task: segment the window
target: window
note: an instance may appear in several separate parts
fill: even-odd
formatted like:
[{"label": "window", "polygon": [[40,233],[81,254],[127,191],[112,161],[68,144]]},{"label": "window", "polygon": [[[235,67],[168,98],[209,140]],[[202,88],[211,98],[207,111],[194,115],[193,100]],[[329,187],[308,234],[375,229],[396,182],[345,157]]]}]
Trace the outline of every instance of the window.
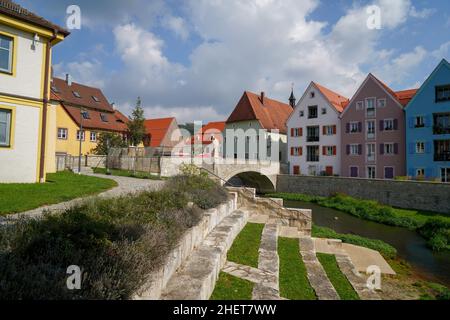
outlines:
[{"label": "window", "polygon": [[324,146],[323,149],[323,154],[326,156],[332,156],[336,155],[336,146]]},{"label": "window", "polygon": [[328,136],[335,135],[336,133],[336,126],[334,125],[330,125],[328,126],[324,126],[323,129],[323,134]]},{"label": "window", "polygon": [[369,144],[367,144],[367,161],[372,162],[376,160],[376,145],[373,143]]},{"label": "window", "polygon": [[315,97],[315,93],[316,92],[312,91],[310,93],[310,98],[314,98]]},{"label": "window", "polygon": [[300,110],[299,115],[301,117],[305,116],[304,115],[304,111],[302,110]]},{"label": "window", "polygon": [[392,119],[385,119],[387,120],[383,120],[383,130],[386,131],[393,131],[394,129],[394,120]]},{"label": "window", "polygon": [[97,101],[97,103],[101,101],[95,96],[92,96],[92,98],[96,103]]},{"label": "window", "polygon": [[441,168],[441,182],[445,183],[449,183],[450,181],[450,168],[448,167],[446,168]]},{"label": "window", "polygon": [[104,122],[108,122],[108,118],[106,114],[102,113],[100,113],[101,120]]},{"label": "window", "polygon": [[394,153],[394,144],[392,143],[388,143],[384,144],[384,154],[389,155],[393,155]]},{"label": "window", "polygon": [[313,126],[311,127],[307,127],[307,142],[318,142],[320,138],[319,137],[319,126]]},{"label": "window", "polygon": [[318,162],[319,160],[319,146],[307,146],[307,161],[310,162]]},{"label": "window", "polygon": [[302,128],[291,128],[291,136],[294,137],[301,137],[303,135],[303,131]]},{"label": "window", "polygon": [[420,168],[416,169],[416,177],[419,178],[424,178],[425,176],[425,169],[423,168]]},{"label": "window", "polygon": [[327,109],[326,108],[322,108],[321,112],[323,116],[324,115],[327,114]]},{"label": "window", "polygon": [[299,157],[297,156],[302,156],[302,147],[292,147],[291,151],[291,155],[294,156]]},{"label": "window", "polygon": [[394,168],[392,167],[385,167],[384,170],[384,178],[387,179],[394,179]]},{"label": "window", "polygon": [[60,92],[56,86],[51,86],[51,90],[55,93],[59,93]]},{"label": "window", "polygon": [[437,86],[436,89],[436,102],[439,102],[446,101],[450,100],[450,85],[446,85],[442,86]]},{"label": "window", "polygon": [[67,140],[68,136],[68,129],[66,128],[58,128],[57,133],[57,138],[61,140]]},{"label": "window", "polygon": [[0,34],[0,72],[3,72],[12,74],[13,72],[13,38]]},{"label": "window", "polygon": [[350,169],[350,177],[351,177],[355,178],[359,176],[359,168],[355,166],[351,166]]},{"label": "window", "polygon": [[357,102],[356,103],[356,110],[363,110],[364,108],[364,103],[363,101],[359,101]]},{"label": "window", "polygon": [[374,139],[375,137],[375,121],[371,120],[372,121],[367,121],[367,138],[370,139]]},{"label": "window", "polygon": [[359,149],[359,145],[357,144],[352,144],[350,145],[349,146],[349,154],[352,155],[358,155],[360,154]]},{"label": "window", "polygon": [[368,166],[367,169],[367,178],[370,179],[375,179],[376,177],[376,168],[373,166]]},{"label": "window", "polygon": [[73,95],[78,98],[81,98],[81,95],[76,91],[72,91]]},{"label": "window", "polygon": [[416,142],[415,151],[417,154],[421,154],[425,153],[425,142]]},{"label": "window", "polygon": [[377,106],[378,108],[382,108],[386,106],[386,99],[378,99],[377,102]]},{"label": "window", "polygon": [[293,174],[295,175],[299,175],[300,173],[300,167],[298,166],[293,166]]},{"label": "window", "polygon": [[310,119],[317,118],[318,116],[318,110],[317,106],[312,106],[308,107],[308,118]]},{"label": "window", "polygon": [[81,112],[83,119],[90,119],[90,117],[89,112],[85,111],[83,111]]},{"label": "window", "polygon": [[10,147],[11,143],[11,120],[12,110],[0,109],[0,147]]},{"label": "window", "polygon": [[366,116],[371,117],[375,116],[376,112],[375,111],[375,98],[370,98],[366,99]]},{"label": "window", "polygon": [[79,142],[80,138],[80,132],[81,134],[81,140],[84,141],[85,139],[85,133],[84,129],[81,133],[80,130],[77,130],[77,133],[76,138]]},{"label": "window", "polygon": [[357,122],[351,122],[349,125],[349,132],[352,133],[356,133],[360,131],[359,128],[359,123]]},{"label": "window", "polygon": [[446,134],[450,134],[450,113],[442,113],[440,114],[433,114],[433,134],[437,135]]},{"label": "window", "polygon": [[425,127],[425,123],[424,118],[423,116],[419,116],[415,117],[414,123],[414,127],[416,128],[420,128]]},{"label": "window", "polygon": [[97,140],[97,132],[91,132],[90,135],[90,141],[92,142],[96,142]]}]

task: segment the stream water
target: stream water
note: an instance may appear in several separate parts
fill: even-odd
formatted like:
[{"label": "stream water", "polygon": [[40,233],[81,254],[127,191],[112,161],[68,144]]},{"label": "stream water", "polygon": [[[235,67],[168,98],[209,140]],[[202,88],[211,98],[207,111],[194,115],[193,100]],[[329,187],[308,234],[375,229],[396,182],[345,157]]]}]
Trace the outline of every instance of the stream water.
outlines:
[{"label": "stream water", "polygon": [[450,287],[450,252],[435,253],[427,247],[425,241],[417,232],[402,228],[389,226],[361,219],[353,216],[344,212],[333,209],[322,207],[315,204],[298,201],[288,201],[284,200],[284,207],[312,209],[313,223],[319,226],[327,227],[332,229],[339,233],[343,233],[359,235],[364,237],[383,240],[397,249],[399,257],[405,260],[424,278],[430,281],[438,282]]}]

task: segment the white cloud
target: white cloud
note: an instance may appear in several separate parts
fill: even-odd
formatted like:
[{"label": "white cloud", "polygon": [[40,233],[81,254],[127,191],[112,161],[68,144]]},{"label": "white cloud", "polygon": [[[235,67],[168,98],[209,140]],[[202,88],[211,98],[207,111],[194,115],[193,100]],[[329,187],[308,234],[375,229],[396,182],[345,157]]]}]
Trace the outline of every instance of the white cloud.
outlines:
[{"label": "white cloud", "polygon": [[170,15],[166,15],[162,20],[162,25],[166,28],[172,31],[176,35],[183,40],[187,40],[189,36],[189,32],[188,27],[185,20],[181,17],[177,17]]},{"label": "white cloud", "polygon": [[432,8],[425,8],[421,10],[417,10],[413,5],[410,10],[410,16],[415,18],[424,19],[428,18],[436,12],[436,9]]},{"label": "white cloud", "polygon": [[89,61],[71,62],[65,64],[61,63],[59,64],[53,65],[54,75],[57,77],[64,79],[67,73],[71,75],[73,81],[79,83],[94,87],[103,88],[105,87],[105,78],[101,78],[104,74],[104,70],[102,69],[102,65],[100,61],[94,59]]}]

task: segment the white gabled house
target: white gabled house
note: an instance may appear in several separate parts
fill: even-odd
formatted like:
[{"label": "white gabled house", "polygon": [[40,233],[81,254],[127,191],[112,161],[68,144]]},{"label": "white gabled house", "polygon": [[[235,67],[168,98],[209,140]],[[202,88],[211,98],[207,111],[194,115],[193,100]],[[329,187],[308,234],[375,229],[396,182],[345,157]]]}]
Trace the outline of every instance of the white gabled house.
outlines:
[{"label": "white gabled house", "polygon": [[349,99],[312,81],[297,104],[293,112],[287,121],[288,133],[288,150],[289,170],[290,174],[299,175],[340,175],[340,159],[341,137],[340,132],[341,128],[339,116],[348,104]]}]

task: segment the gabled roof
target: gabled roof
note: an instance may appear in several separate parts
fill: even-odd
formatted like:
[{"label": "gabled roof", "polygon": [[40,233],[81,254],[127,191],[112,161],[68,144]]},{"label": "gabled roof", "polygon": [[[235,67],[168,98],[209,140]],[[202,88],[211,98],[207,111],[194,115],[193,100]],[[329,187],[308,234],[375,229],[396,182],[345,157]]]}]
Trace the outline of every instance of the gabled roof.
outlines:
[{"label": "gabled roof", "polygon": [[151,119],[145,120],[144,125],[146,129],[146,133],[150,136],[150,147],[160,147],[163,140],[166,136],[174,120],[176,124],[176,120],[173,116],[169,118]]},{"label": "gabled roof", "polygon": [[[57,78],[53,78],[51,85],[51,95],[52,99],[70,104],[87,108],[99,110],[109,112],[114,112],[114,110],[101,90],[97,88],[84,85],[78,83],[72,82],[70,86],[68,84],[65,80]],[[79,97],[74,96],[78,92]],[[98,101],[94,100],[97,99]]]},{"label": "gabled roof", "polygon": [[399,91],[395,91],[391,89],[391,88],[378,78],[371,73],[370,75],[383,86],[386,91],[398,102],[404,107],[406,106],[413,97],[418,90],[419,89],[410,89]]},{"label": "gabled roof", "polygon": [[320,91],[330,103],[339,113],[343,112],[343,111],[348,104],[349,103],[349,99],[348,98],[341,95],[315,82],[312,83],[320,90]]},{"label": "gabled roof", "polygon": [[29,11],[18,4],[10,0],[0,0],[0,13],[38,26],[42,27],[51,31],[55,30],[65,36],[69,36],[70,32],[63,28]]},{"label": "gabled roof", "polygon": [[434,76],[439,69],[445,66],[446,67],[449,69],[450,69],[450,64],[444,57],[428,77],[422,85],[411,99],[408,104],[408,105],[412,104],[416,97],[419,96],[422,91],[427,85]]},{"label": "gabled roof", "polygon": [[254,120],[258,120],[263,128],[267,130],[279,130],[280,133],[286,134],[287,130],[286,125],[286,121],[293,110],[291,106],[285,103],[265,97],[262,102],[261,96],[248,91],[245,91],[243,95],[233,111],[225,123],[230,123],[242,121]]},{"label": "gabled roof", "polygon": [[212,142],[209,138],[205,138],[204,134],[215,136],[213,137],[219,136],[218,139],[225,129],[226,124],[225,120],[220,122],[211,122],[205,125],[194,135],[188,140],[188,143],[193,144],[196,142],[197,137],[201,137],[202,139],[201,140],[202,144],[209,144]]}]

